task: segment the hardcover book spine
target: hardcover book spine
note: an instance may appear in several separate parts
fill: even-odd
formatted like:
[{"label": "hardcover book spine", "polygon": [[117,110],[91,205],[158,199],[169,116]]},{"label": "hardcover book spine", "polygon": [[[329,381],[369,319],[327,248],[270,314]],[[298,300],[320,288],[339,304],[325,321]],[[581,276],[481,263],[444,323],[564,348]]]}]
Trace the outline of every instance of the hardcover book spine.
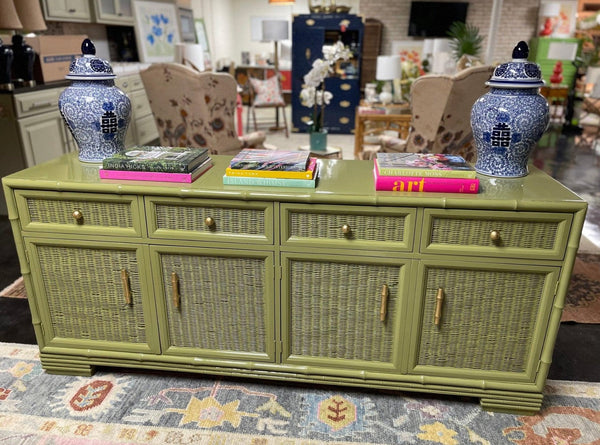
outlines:
[{"label": "hardcover book spine", "polygon": [[212,163],[208,163],[206,166],[198,167],[198,169],[191,173],[180,173],[158,172],[141,171],[119,170],[100,169],[99,174],[100,178],[105,179],[131,180],[146,181],[168,182],[185,183],[191,183],[206,171],[212,167]]},{"label": "hardcover book spine", "polygon": [[231,176],[223,175],[223,185],[244,185],[267,186],[292,187],[315,188],[316,184],[316,179],[309,180],[307,179],[298,179],[276,178],[253,177],[237,176]]},{"label": "hardcover book spine", "polygon": [[479,186],[479,179],[475,178],[446,178],[424,177],[378,176],[375,171],[375,191],[421,192],[461,193],[477,193]]},{"label": "hardcover book spine", "polygon": [[103,162],[103,169],[108,170],[133,171],[148,172],[173,173],[189,173],[195,169],[198,166],[208,159],[208,155],[202,155],[186,164],[177,162],[167,161],[152,161],[144,162],[112,159],[106,158]]},{"label": "hardcover book spine", "polygon": [[192,173],[178,173],[156,172],[136,171],[114,170],[110,170],[100,169],[99,172],[100,178],[105,179],[137,180],[146,181],[170,182],[187,183],[192,183]]},{"label": "hardcover book spine", "polygon": [[476,172],[467,170],[444,170],[422,169],[398,168],[389,167],[391,168],[379,167],[379,176],[398,177],[426,177],[449,178],[470,178],[472,179],[476,177]]},{"label": "hardcover book spine", "polygon": [[307,170],[302,172],[288,171],[257,170],[233,169],[229,167],[226,170],[227,176],[254,177],[273,178],[300,179],[313,179],[314,170],[315,170],[317,162],[317,158],[310,158],[309,164]]},{"label": "hardcover book spine", "polygon": [[[149,168],[156,169],[156,168],[143,163],[123,161],[105,161],[102,166],[106,170],[133,171],[142,172],[147,172]],[[162,163],[160,166],[160,171],[157,173],[187,173],[188,169],[186,165],[176,164],[170,164]]]}]

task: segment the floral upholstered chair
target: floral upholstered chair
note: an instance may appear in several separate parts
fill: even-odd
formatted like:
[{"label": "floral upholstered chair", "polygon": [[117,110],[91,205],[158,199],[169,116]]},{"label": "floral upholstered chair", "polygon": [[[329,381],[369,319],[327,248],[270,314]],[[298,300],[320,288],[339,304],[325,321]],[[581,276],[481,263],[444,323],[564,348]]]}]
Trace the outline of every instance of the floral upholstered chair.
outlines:
[{"label": "floral upholstered chair", "polygon": [[470,122],[470,114],[473,105],[478,98],[487,92],[488,88],[484,83],[492,76],[493,66],[486,65],[467,68],[453,75],[433,74],[422,76],[415,80],[411,89],[411,112],[412,116],[410,132],[407,139],[403,140],[396,138],[385,138],[381,140],[381,151],[420,152],[458,154],[473,163],[476,159],[476,154]]},{"label": "floral upholstered chair", "polygon": [[140,73],[158,129],[161,145],[172,146],[206,147],[213,154],[236,154],[243,148],[263,148],[265,132],[257,132],[239,137],[236,132],[235,123],[237,100],[237,85],[233,77],[225,73],[199,72],[181,64],[171,63],[156,63]]}]

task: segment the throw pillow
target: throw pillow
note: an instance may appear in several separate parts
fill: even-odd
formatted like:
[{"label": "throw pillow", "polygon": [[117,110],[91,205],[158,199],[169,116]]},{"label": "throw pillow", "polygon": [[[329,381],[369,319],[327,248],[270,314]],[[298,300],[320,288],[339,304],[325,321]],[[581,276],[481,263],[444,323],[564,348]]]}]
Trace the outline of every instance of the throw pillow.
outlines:
[{"label": "throw pillow", "polygon": [[265,80],[262,80],[250,77],[250,82],[255,93],[254,102],[253,101],[254,106],[277,105],[284,105],[284,101],[282,96],[276,76],[273,76]]}]

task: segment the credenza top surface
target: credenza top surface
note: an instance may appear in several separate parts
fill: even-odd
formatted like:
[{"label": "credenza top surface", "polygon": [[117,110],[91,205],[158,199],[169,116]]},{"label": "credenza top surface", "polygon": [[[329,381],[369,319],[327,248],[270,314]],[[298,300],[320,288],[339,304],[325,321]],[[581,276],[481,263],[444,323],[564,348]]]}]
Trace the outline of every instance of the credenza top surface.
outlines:
[{"label": "credenza top surface", "polygon": [[509,179],[492,178],[480,175],[480,192],[476,194],[442,193],[376,192],[374,186],[372,161],[319,159],[319,177],[316,189],[254,186],[223,186],[222,178],[232,156],[212,155],[214,167],[190,184],[143,181],[107,180],[99,178],[98,171],[101,165],[83,163],[78,160],[77,153],[73,152],[47,162],[15,173],[3,178],[4,185],[15,188],[79,192],[168,196],[184,198],[211,198],[318,203],[447,208],[473,208],[507,210],[561,211],[568,212],[585,209],[587,205],[584,200],[541,170],[530,165],[530,174],[523,178]]}]

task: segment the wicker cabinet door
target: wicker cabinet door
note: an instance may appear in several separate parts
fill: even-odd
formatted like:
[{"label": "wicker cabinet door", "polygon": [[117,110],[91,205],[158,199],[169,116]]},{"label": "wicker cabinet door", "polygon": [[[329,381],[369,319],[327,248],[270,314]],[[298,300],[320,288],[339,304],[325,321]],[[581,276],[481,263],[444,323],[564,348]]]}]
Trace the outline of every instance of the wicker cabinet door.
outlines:
[{"label": "wicker cabinet door", "polygon": [[318,372],[328,368],[343,369],[346,374],[356,377],[365,371],[398,373],[400,365],[401,346],[404,335],[402,312],[408,292],[408,270],[411,262],[402,259],[364,258],[345,255],[320,255],[282,253],[282,319],[283,362],[290,365],[311,366]]},{"label": "wicker cabinet door", "polygon": [[26,247],[31,264],[35,292],[33,297],[39,311],[46,346],[147,353],[159,351],[158,330],[153,299],[145,277],[147,261],[141,246],[130,243],[100,242],[48,239],[26,238]]},{"label": "wicker cabinet door", "polygon": [[534,381],[555,291],[559,268],[548,266],[495,264],[491,263],[447,262],[425,261],[419,264],[419,282],[414,303],[410,372],[416,374],[463,378],[508,379],[512,381]]},{"label": "wicker cabinet door", "polygon": [[164,354],[190,356],[195,364],[207,364],[214,360],[211,364],[222,365],[224,359],[274,362],[275,341],[274,336],[274,277],[273,252],[231,249],[170,247],[152,246],[151,250],[163,349]]}]

